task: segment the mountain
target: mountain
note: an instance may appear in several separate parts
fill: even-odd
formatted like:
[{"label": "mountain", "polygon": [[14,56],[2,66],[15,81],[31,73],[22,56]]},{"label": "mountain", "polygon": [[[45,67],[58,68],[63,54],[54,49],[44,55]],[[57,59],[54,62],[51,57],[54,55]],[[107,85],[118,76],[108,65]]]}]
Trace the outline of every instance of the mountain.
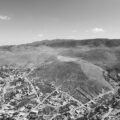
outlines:
[{"label": "mountain", "polygon": [[[44,119],[51,119],[56,116],[57,118],[60,115],[65,117],[67,113],[71,113],[68,115],[79,119],[80,115],[84,113],[84,117],[86,117],[86,113],[88,113],[88,118],[93,118],[95,113],[96,117],[101,110],[106,110],[106,115],[115,108],[120,106],[118,101],[119,97],[120,73],[120,39],[98,39],[76,40],[57,39],[55,40],[49,40],[39,41],[31,43],[19,45],[1,46],[0,47],[0,88],[1,92],[0,97],[0,105],[2,113],[7,109],[11,107],[8,111],[9,116],[16,117],[12,114],[15,114],[14,112],[18,112],[18,114],[22,114],[24,119],[26,116],[35,118],[35,114],[39,114],[39,117],[47,117]],[[28,108],[32,108],[29,112]],[[103,119],[105,117],[102,112]],[[60,114],[57,116],[58,112]],[[83,113],[80,112],[83,111]]]},{"label": "mountain", "polygon": [[97,38],[95,39],[89,39],[81,40],[67,39],[62,39],[48,40],[40,41],[27,44],[24,45],[33,46],[37,46],[44,45],[54,47],[76,47],[81,45],[85,45],[83,46],[87,45],[93,47],[97,47],[103,45],[107,47],[115,47],[120,45],[120,40],[118,39],[107,39],[103,38],[105,39],[100,38],[102,39]]},{"label": "mountain", "polygon": [[[83,59],[91,62],[105,69],[107,67],[113,67],[118,65],[119,67],[120,51],[119,47],[120,45],[120,40],[118,39],[100,39],[96,38],[98,39],[77,40],[59,39],[53,40],[49,40],[39,41],[31,43],[19,45],[4,46],[0,46],[0,57],[1,65],[4,64],[20,64],[26,65],[30,63],[37,64],[43,62],[48,59],[55,59],[58,54],[65,56],[73,57]],[[43,56],[45,57],[41,57],[41,53]]]},{"label": "mountain", "polygon": [[110,39],[112,40],[106,39],[89,39],[87,40],[53,40],[49,41],[49,40],[35,42],[27,44],[20,45],[2,46],[0,48],[0,65],[13,65],[25,68],[26,67],[35,68],[31,74],[28,76],[33,78],[37,76],[36,82],[37,81],[45,79],[47,83],[48,82],[52,82],[57,86],[61,85],[61,89],[66,92],[67,92],[78,100],[83,99],[84,102],[89,100],[87,98],[78,92],[82,91],[79,89],[83,89],[83,91],[91,97],[95,97],[101,93],[103,89],[108,92],[112,88],[110,84],[106,82],[103,76],[103,71],[110,68],[118,67],[120,64],[120,40],[116,39]]}]

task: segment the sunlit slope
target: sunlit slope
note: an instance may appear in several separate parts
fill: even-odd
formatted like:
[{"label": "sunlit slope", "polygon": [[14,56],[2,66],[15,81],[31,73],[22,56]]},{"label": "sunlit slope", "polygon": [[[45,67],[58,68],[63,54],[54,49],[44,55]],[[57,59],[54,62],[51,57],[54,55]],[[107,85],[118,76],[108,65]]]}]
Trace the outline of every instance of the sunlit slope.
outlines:
[{"label": "sunlit slope", "polygon": [[46,62],[49,62],[55,59],[56,51],[51,48],[43,46],[37,48],[35,47],[26,47],[28,48],[21,46],[23,47],[19,47],[20,46],[16,47],[13,47],[11,51],[3,50],[0,51],[0,65],[6,65],[4,64],[11,65],[15,65],[23,67],[36,66],[40,65]]}]

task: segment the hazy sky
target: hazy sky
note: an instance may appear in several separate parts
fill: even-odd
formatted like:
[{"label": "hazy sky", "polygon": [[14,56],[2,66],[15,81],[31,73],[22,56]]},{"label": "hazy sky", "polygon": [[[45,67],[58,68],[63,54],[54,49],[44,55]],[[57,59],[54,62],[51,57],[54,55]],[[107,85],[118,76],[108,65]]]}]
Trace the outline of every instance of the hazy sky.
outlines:
[{"label": "hazy sky", "polygon": [[66,38],[84,39],[87,38],[120,38],[120,0],[0,0],[0,45],[7,44],[18,44],[30,42],[47,39]]}]

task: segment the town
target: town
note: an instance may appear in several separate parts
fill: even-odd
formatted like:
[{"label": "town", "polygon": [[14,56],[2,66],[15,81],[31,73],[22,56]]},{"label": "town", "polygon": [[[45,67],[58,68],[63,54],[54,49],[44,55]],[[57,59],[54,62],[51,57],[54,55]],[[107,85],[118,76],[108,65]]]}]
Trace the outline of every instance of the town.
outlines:
[{"label": "town", "polygon": [[[32,70],[31,68],[27,69],[22,69],[11,65],[9,66],[1,66],[0,69],[0,120],[119,120],[120,118],[120,75],[119,70],[114,69],[114,70],[103,71],[103,75],[106,81],[110,83],[113,88],[111,91],[105,92],[104,91],[98,96],[92,99],[85,103],[76,99],[70,95],[66,92],[61,91],[61,86],[57,87],[56,88],[54,84],[42,82],[38,83],[40,84],[35,84],[35,80],[28,77]],[[41,91],[41,84],[51,88],[48,93],[44,93],[44,87]]]}]

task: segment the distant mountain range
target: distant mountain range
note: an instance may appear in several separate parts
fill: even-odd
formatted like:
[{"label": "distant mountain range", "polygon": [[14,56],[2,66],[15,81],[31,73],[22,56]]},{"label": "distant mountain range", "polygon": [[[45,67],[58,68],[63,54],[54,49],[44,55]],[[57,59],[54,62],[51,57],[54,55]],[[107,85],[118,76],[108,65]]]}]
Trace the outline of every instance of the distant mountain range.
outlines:
[{"label": "distant mountain range", "polygon": [[48,40],[38,41],[30,43],[18,45],[12,45],[0,46],[0,49],[4,49],[8,50],[13,47],[16,46],[32,46],[37,47],[43,45],[51,47],[76,47],[82,45],[84,46],[87,45],[91,47],[97,47],[103,45],[107,47],[115,47],[120,46],[120,39],[113,39],[101,38],[97,38],[95,39],[86,39],[82,40],[66,39],[60,39]]}]

